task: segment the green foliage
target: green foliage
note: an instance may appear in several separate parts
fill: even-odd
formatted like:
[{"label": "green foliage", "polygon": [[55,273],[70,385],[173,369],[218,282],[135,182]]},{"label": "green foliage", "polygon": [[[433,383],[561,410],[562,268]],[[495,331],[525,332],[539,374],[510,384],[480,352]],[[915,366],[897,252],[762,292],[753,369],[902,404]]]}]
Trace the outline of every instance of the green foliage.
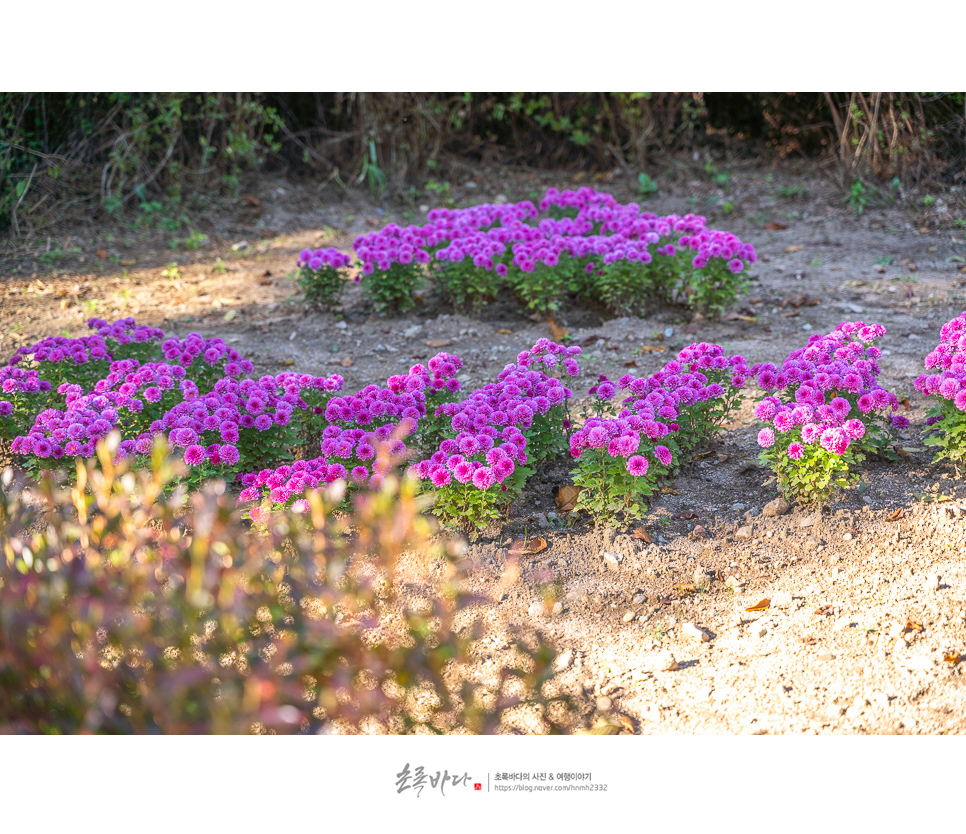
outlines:
[{"label": "green foliage", "polygon": [[312,269],[306,265],[299,268],[297,275],[297,282],[310,306],[323,310],[330,310],[338,307],[343,291],[348,280],[344,270],[335,268],[327,264],[317,269]]},{"label": "green foliage", "polygon": [[[572,717],[567,700],[543,696],[541,687],[552,673],[553,649],[540,639],[518,629],[511,631],[509,660],[498,664],[494,680],[481,684],[465,672],[489,630],[481,620],[456,630],[456,616],[472,601],[458,591],[457,551],[434,540],[411,483],[388,478],[381,492],[360,496],[348,518],[332,512],[340,497],[333,491],[310,494],[308,513],[278,513],[256,530],[243,521],[221,483],[189,495],[168,490],[177,466],[156,446],[152,469],[135,474],[111,465],[111,444],[100,444],[100,466],[80,464],[73,490],[47,477],[40,489],[46,508],[26,502],[22,487],[5,472],[0,507],[0,729],[24,733],[219,733],[494,732],[515,707],[536,710],[545,731],[563,730]],[[406,550],[418,552],[439,581],[432,591],[413,589],[416,601],[407,606],[395,565]]]},{"label": "green foliage", "polygon": [[423,270],[418,263],[402,264],[397,262],[391,264],[388,270],[376,269],[371,275],[363,277],[363,285],[371,298],[377,311],[391,313],[403,313],[413,308],[416,304],[416,297],[423,285]]},{"label": "green foliage", "polygon": [[477,312],[486,303],[497,299],[505,281],[495,272],[476,268],[470,258],[459,262],[445,261],[437,262],[432,274],[435,286],[445,301],[461,312]]},{"label": "green foliage", "polygon": [[650,176],[643,172],[638,174],[638,182],[637,195],[639,199],[646,199],[658,192],[658,185]]},{"label": "green foliage", "polygon": [[848,203],[856,215],[861,215],[865,210],[869,197],[866,185],[861,178],[854,178],[851,183],[847,200]]},{"label": "green foliage", "polygon": [[948,460],[958,466],[966,459],[966,413],[955,406],[955,401],[936,396],[926,418],[935,421],[923,435],[923,443],[935,450],[934,462]]}]

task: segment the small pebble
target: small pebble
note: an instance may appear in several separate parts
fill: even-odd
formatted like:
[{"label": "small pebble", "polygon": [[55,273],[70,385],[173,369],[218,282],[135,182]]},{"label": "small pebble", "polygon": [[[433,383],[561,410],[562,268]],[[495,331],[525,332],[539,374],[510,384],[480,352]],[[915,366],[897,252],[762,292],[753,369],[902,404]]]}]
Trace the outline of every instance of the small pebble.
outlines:
[{"label": "small pebble", "polygon": [[597,709],[603,712],[609,711],[613,705],[612,699],[605,696],[603,696],[596,699],[596,703]]},{"label": "small pebble", "polygon": [[636,616],[635,612],[631,611],[627,611],[622,618],[622,622],[626,624],[632,622]]},{"label": "small pebble", "polygon": [[924,582],[924,589],[927,591],[938,591],[941,583],[941,577],[937,574],[933,573],[927,575]]},{"label": "small pebble", "polygon": [[847,541],[851,541],[853,538],[853,534],[850,532],[846,532],[843,536],[843,540]]}]

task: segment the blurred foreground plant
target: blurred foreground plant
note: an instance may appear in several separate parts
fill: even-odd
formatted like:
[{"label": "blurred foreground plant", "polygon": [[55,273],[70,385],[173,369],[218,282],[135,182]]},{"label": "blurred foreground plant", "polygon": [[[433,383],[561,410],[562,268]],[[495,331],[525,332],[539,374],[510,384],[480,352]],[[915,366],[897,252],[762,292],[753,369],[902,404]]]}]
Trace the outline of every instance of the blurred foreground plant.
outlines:
[{"label": "blurred foreground plant", "polygon": [[[380,491],[359,496],[350,517],[334,515],[342,484],[307,494],[308,511],[273,513],[253,531],[219,481],[193,494],[165,489],[182,467],[157,443],[150,468],[134,472],[114,463],[117,434],[98,445],[98,460],[78,464],[76,486],[66,487],[48,475],[32,495],[5,471],[0,509],[0,731],[37,733],[494,732],[514,707],[536,712],[539,730],[560,730],[569,713],[565,701],[541,695],[554,651],[531,635],[510,636],[511,668],[501,667],[488,681],[473,681],[473,648],[483,626],[466,607],[482,600],[461,594],[454,553],[433,542],[412,482],[387,477]],[[421,586],[405,596],[396,563],[405,552],[414,552],[435,571],[438,586]]]}]

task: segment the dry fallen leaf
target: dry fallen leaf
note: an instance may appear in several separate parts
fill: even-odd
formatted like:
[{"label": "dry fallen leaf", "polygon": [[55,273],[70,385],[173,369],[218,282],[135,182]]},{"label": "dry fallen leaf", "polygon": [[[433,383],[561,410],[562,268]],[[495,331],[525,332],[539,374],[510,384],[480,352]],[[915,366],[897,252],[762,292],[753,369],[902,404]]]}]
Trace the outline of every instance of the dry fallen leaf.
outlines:
[{"label": "dry fallen leaf", "polygon": [[695,593],[696,589],[694,585],[680,583],[675,584],[673,589],[676,594],[680,597],[688,596]]},{"label": "dry fallen leaf", "polygon": [[788,312],[780,313],[781,317],[789,318],[794,317],[800,315],[800,310],[793,310]]},{"label": "dry fallen leaf", "polygon": [[833,606],[828,605],[824,605],[815,609],[814,614],[820,616],[831,616],[834,612]]},{"label": "dry fallen leaf", "polygon": [[948,663],[955,666],[962,660],[962,658],[959,652],[952,652],[945,654],[943,660]]},{"label": "dry fallen leaf", "polygon": [[346,368],[351,367],[353,363],[353,360],[351,356],[347,356],[341,360],[341,365]]},{"label": "dry fallen leaf", "polygon": [[899,400],[899,404],[904,407],[906,411],[911,411],[911,403],[907,397]]},{"label": "dry fallen leaf", "polygon": [[653,540],[651,536],[644,526],[636,527],[631,534],[632,538],[641,540],[649,544],[653,543]]},{"label": "dry fallen leaf", "polygon": [[805,247],[802,245],[791,245],[786,247],[784,251],[787,253],[793,253],[801,250]]},{"label": "dry fallen leaf", "polygon": [[890,515],[887,520],[891,522],[893,521],[897,521],[902,518],[905,510],[901,507],[900,507]]},{"label": "dry fallen leaf", "polygon": [[647,345],[645,345],[640,348],[640,353],[664,352],[668,349],[665,347],[658,347]]},{"label": "dry fallen leaf", "polygon": [[587,347],[596,344],[596,342],[604,338],[595,334],[586,337],[578,342],[577,344],[582,347]]},{"label": "dry fallen leaf", "polygon": [[686,520],[699,518],[699,515],[693,511],[689,510],[682,512],[678,514],[677,518],[682,520]]},{"label": "dry fallen leaf", "polygon": [[541,537],[526,539],[515,539],[512,543],[509,549],[509,554],[522,555],[532,555],[541,552],[547,548],[547,543],[545,539]]},{"label": "dry fallen leaf", "polygon": [[770,598],[765,598],[760,601],[755,605],[747,608],[744,610],[751,612],[764,610],[770,607]]},{"label": "dry fallen leaf", "polygon": [[506,335],[512,335],[513,331],[508,329],[502,328],[495,331],[499,334]]},{"label": "dry fallen leaf", "polygon": [[696,525],[693,531],[693,535],[698,538],[708,538],[708,534],[705,528],[701,525]]},{"label": "dry fallen leaf", "polygon": [[253,195],[247,194],[243,195],[242,199],[245,203],[251,207],[256,209],[261,207],[261,201]]},{"label": "dry fallen leaf", "polygon": [[765,230],[776,231],[784,230],[788,228],[788,226],[784,224],[774,221],[770,221],[763,224],[763,227]]},{"label": "dry fallen leaf", "polygon": [[435,348],[439,348],[451,345],[452,341],[448,339],[428,339],[425,343],[428,347]]},{"label": "dry fallen leaf", "polygon": [[637,364],[635,360],[629,360],[622,363],[622,367],[632,368],[636,368]]},{"label": "dry fallen leaf", "polygon": [[695,460],[700,460],[711,456],[716,453],[712,450],[702,452],[695,455]]},{"label": "dry fallen leaf", "polygon": [[96,249],[96,255],[99,259],[103,260],[107,259],[108,255],[107,251],[103,249]]},{"label": "dry fallen leaf", "polygon": [[601,716],[590,729],[576,732],[579,735],[613,735],[620,734],[623,727],[621,722],[608,717]]},{"label": "dry fallen leaf", "polygon": [[923,628],[922,624],[915,622],[911,620],[907,620],[905,626],[904,631],[909,631],[922,632]]},{"label": "dry fallen leaf", "polygon": [[577,501],[581,488],[572,484],[554,487],[553,493],[559,511],[566,513],[571,512],[575,509]]},{"label": "dry fallen leaf", "polygon": [[551,333],[551,336],[554,342],[562,342],[566,337],[570,335],[568,330],[559,325],[553,317],[554,316],[548,316],[547,323]]},{"label": "dry fallen leaf", "polygon": [[661,491],[663,495],[664,494],[670,494],[679,496],[680,492],[670,487],[663,487]]}]

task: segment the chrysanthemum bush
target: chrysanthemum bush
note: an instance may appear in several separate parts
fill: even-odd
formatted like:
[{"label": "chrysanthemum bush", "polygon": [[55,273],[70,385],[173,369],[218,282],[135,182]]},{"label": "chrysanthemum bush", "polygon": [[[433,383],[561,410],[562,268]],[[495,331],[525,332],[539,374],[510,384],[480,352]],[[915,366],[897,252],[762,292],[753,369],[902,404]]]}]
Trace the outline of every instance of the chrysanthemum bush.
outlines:
[{"label": "chrysanthemum bush", "polygon": [[925,367],[938,373],[920,375],[915,382],[915,388],[932,403],[926,422],[930,428],[924,438],[924,443],[936,448],[935,460],[948,459],[957,465],[966,458],[966,311],[948,321],[941,329],[939,345],[925,357]]},{"label": "chrysanthemum bush", "polygon": [[761,462],[773,470],[783,493],[806,504],[825,501],[837,487],[847,488],[860,478],[855,469],[870,454],[885,454],[897,428],[909,426],[908,419],[899,415],[891,416],[899,404],[896,396],[878,384],[880,350],[872,344],[887,331],[882,325],[846,321],[828,335],[813,334],[806,347],[793,351],[779,369],[769,363],[754,366],[759,388],[768,393],[755,407],[755,416],[766,425],[758,434]]},{"label": "chrysanthemum bush", "polygon": [[[475,308],[509,290],[532,311],[553,312],[573,298],[601,303],[618,313],[636,312],[658,301],[683,303],[693,310],[716,316],[725,310],[747,286],[746,270],[756,259],[754,247],[728,232],[708,228],[704,217],[689,214],[661,216],[642,211],[637,204],[619,204],[611,195],[588,188],[562,192],[551,187],[537,207],[531,201],[501,205],[484,204],[462,209],[433,209],[423,226],[389,224],[381,230],[357,237],[352,246],[360,259],[363,284],[379,309],[402,311],[412,306],[425,276],[431,278],[444,298],[459,308]],[[300,255],[299,266],[303,270],[308,250]]]},{"label": "chrysanthemum bush", "polygon": [[359,276],[354,279],[349,278],[347,270],[351,263],[351,257],[334,248],[313,250],[305,249],[300,253],[297,265],[297,281],[308,303],[320,309],[327,310],[337,307],[346,284],[354,280],[358,284]]},{"label": "chrysanthemum bush", "polygon": [[542,338],[530,349],[520,353],[515,364],[507,365],[494,382],[475,391],[463,401],[442,404],[436,408],[434,415],[448,419],[449,424],[433,436],[441,438],[430,455],[411,466],[411,473],[431,485],[435,498],[433,512],[446,523],[459,525],[465,529],[480,528],[501,517],[507,506],[520,496],[528,477],[535,471],[532,465],[559,452],[567,421],[566,404],[573,392],[546,371],[556,369],[575,377],[580,371],[575,357],[582,351],[578,346],[563,346]]},{"label": "chrysanthemum bush", "polygon": [[[454,622],[466,607],[482,601],[457,593],[456,551],[429,538],[432,531],[411,485],[388,477],[379,490],[357,498],[349,518],[334,514],[339,487],[309,494],[305,513],[276,512],[256,532],[241,516],[221,483],[189,495],[171,490],[185,464],[166,455],[159,438],[149,467],[129,472],[125,458],[115,467],[119,438],[116,433],[98,443],[99,466],[79,461],[74,489],[49,477],[29,490],[4,472],[0,511],[0,732],[41,733],[124,733],[493,732],[517,707],[539,712],[545,731],[565,728],[571,716],[568,702],[541,689],[551,674],[552,649],[532,633],[512,632],[510,658],[481,683],[470,675],[476,641],[487,638],[484,622]],[[442,580],[436,593],[409,595],[396,574],[397,560],[407,549],[421,552]]]},{"label": "chrysanthemum bush", "polygon": [[[624,375],[616,385],[602,376],[591,390],[595,413],[570,438],[570,454],[579,461],[574,472],[574,483],[581,488],[576,509],[589,511],[599,521],[641,517],[646,510],[646,499],[654,492],[661,477],[666,475],[700,444],[710,438],[740,398],[740,391],[751,371],[742,355],[728,356],[721,346],[702,343],[687,347],[660,371],[645,379]],[[625,395],[615,403],[619,390]]]}]

